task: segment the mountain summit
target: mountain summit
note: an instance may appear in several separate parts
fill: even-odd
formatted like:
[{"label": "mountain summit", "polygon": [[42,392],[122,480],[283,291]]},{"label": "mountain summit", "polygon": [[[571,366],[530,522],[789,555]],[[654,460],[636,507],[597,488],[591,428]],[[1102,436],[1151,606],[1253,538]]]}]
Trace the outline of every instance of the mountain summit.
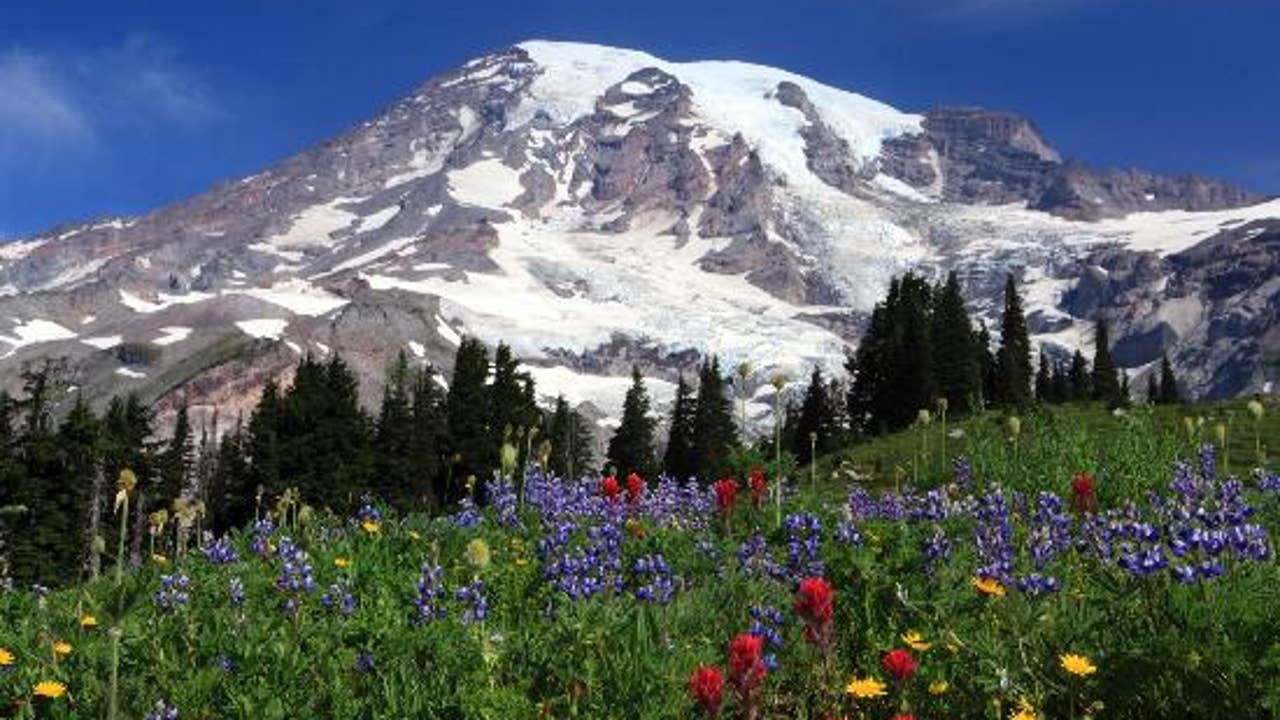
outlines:
[{"label": "mountain summit", "polygon": [[0,355],[11,384],[23,363],[47,356],[64,357],[77,385],[94,399],[133,389],[165,410],[181,403],[227,418],[252,403],[265,377],[285,378],[300,353],[343,353],[377,394],[386,366],[401,350],[446,370],[462,334],[509,342],[528,363],[541,393],[593,405],[602,424],[617,416],[632,363],[642,366],[659,405],[671,397],[676,376],[713,352],[730,364],[750,363],[757,402],[773,391],[766,380],[779,371],[799,381],[813,364],[836,370],[892,276],[911,268],[931,275],[957,270],[973,308],[993,319],[1006,272],[1020,278],[1034,340],[1054,354],[1089,347],[1095,317],[1112,322],[1117,362],[1135,374],[1146,373],[1167,349],[1196,396],[1225,396],[1256,390],[1265,379],[1267,359],[1279,348],[1280,203],[1210,179],[1093,168],[1062,157],[1028,119],[970,107],[908,112],[777,69],[740,62],[669,62],[640,52],[582,44],[533,41],[484,56],[429,81],[367,122],[256,174],[143,216],[67,225],[0,246]]}]

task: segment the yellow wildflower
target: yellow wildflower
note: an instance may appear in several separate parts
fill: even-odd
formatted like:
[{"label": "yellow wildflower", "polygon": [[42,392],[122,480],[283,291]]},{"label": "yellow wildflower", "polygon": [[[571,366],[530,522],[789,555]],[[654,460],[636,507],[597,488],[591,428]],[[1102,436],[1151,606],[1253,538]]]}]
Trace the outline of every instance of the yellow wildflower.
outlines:
[{"label": "yellow wildflower", "polygon": [[162,554],[157,553],[152,555],[152,560],[154,564],[162,566],[168,564],[168,558]]},{"label": "yellow wildflower", "polygon": [[912,649],[921,652],[927,651],[932,647],[932,643],[926,642],[923,635],[919,631],[912,630],[901,635],[901,638],[906,645]]},{"label": "yellow wildflower", "polygon": [[1059,656],[1059,660],[1061,667],[1070,674],[1082,677],[1088,676],[1093,674],[1097,671],[1097,667],[1086,657],[1081,655],[1068,653]]},{"label": "yellow wildflower", "polygon": [[334,567],[341,569],[345,569],[349,567],[351,563],[350,560],[344,557],[336,557],[333,561]]},{"label": "yellow wildflower", "polygon": [[380,527],[379,523],[373,520],[364,520],[361,524],[362,530],[367,534],[373,535],[380,531]]},{"label": "yellow wildflower", "polygon": [[13,665],[15,661],[15,657],[13,653],[7,649],[4,648],[0,648],[0,667],[8,667]]},{"label": "yellow wildflower", "polygon": [[999,581],[994,578],[986,577],[975,577],[971,579],[971,585],[982,594],[989,597],[1003,597],[1006,593],[1006,589]]},{"label": "yellow wildflower", "polygon": [[529,560],[525,557],[517,557],[515,560],[515,565],[523,567],[528,564]]},{"label": "yellow wildflower", "polygon": [[864,699],[882,697],[887,694],[887,685],[879,680],[870,677],[864,678],[859,678],[855,677],[850,680],[845,689],[847,694],[851,695],[856,699]]},{"label": "yellow wildflower", "polygon": [[415,531],[411,530],[408,531],[408,535],[411,540],[417,540],[421,539],[420,534]]},{"label": "yellow wildflower", "polygon": [[73,649],[71,644],[65,641],[57,641],[52,646],[56,655],[60,657],[64,657],[71,654]]},{"label": "yellow wildflower", "polygon": [[1015,708],[1015,712],[1011,716],[1011,720],[1038,720],[1038,716],[1032,703],[1025,696],[1020,698]]},{"label": "yellow wildflower", "polygon": [[944,680],[932,681],[928,687],[928,693],[934,696],[940,696],[946,694],[949,690],[949,683]]},{"label": "yellow wildflower", "polygon": [[82,629],[87,630],[91,630],[97,628],[98,622],[93,615],[85,615],[81,617],[80,622]]},{"label": "yellow wildflower", "polygon": [[126,468],[120,471],[118,478],[117,487],[119,491],[126,492],[130,492],[137,486],[137,478],[135,474],[132,470]]},{"label": "yellow wildflower", "polygon": [[62,683],[54,681],[41,681],[34,686],[33,693],[35,696],[44,698],[55,699],[62,697],[66,692],[66,686]]},{"label": "yellow wildflower", "polygon": [[483,569],[489,565],[491,557],[489,546],[482,538],[474,538],[467,544],[465,553],[468,563],[477,569]]}]

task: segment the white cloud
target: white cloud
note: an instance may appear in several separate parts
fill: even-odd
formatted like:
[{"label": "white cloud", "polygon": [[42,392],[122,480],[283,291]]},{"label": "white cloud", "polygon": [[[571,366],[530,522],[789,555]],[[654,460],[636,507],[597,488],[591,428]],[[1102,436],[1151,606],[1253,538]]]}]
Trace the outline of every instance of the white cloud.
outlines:
[{"label": "white cloud", "polygon": [[169,129],[198,130],[230,116],[201,72],[181,62],[176,50],[150,35],[135,34],[112,46],[83,51],[55,52],[19,47],[0,50],[0,134],[0,170],[9,165],[16,169],[24,162],[43,156],[91,150],[122,132],[146,130],[162,126]]}]

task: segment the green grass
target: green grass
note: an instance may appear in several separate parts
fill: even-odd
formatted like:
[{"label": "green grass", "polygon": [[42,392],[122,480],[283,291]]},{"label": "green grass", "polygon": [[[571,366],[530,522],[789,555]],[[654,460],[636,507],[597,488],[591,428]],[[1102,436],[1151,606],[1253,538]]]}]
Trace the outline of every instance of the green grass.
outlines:
[{"label": "green grass", "polygon": [[[161,697],[178,707],[184,720],[211,718],[695,718],[685,683],[699,664],[725,665],[729,639],[750,627],[749,607],[768,604],[784,612],[783,645],[759,695],[761,718],[889,717],[907,711],[919,718],[1009,718],[1023,699],[1042,717],[1273,717],[1280,713],[1280,569],[1275,561],[1227,561],[1224,576],[1187,587],[1163,572],[1141,579],[1084,551],[1063,551],[1041,570],[1061,581],[1061,590],[1037,597],[1009,588],[1003,597],[984,597],[970,584],[978,564],[973,517],[963,512],[938,521],[871,519],[857,523],[861,544],[841,544],[834,536],[851,484],[831,472],[856,465],[879,487],[910,484],[913,459],[925,488],[949,479],[938,423],[928,428],[928,451],[921,453],[918,429],[875,440],[820,463],[816,487],[809,488],[805,467],[785,512],[812,511],[822,522],[821,560],[835,589],[835,642],[827,654],[805,642],[803,624],[792,611],[793,586],[743,571],[737,559],[741,544],[756,530],[765,536],[775,562],[788,562],[787,531],[776,528],[771,506],[757,512],[741,503],[729,520],[713,518],[703,529],[646,520],[623,525],[620,553],[627,588],[574,603],[543,581],[536,545],[548,532],[529,512],[521,529],[500,528],[491,512],[479,528],[459,528],[446,518],[386,519],[372,535],[348,518],[316,517],[271,536],[276,549],[289,534],[309,553],[316,587],[293,617],[281,612],[280,558],[252,552],[248,533],[233,538],[240,561],[216,566],[198,554],[128,572],[119,586],[108,579],[38,597],[28,592],[0,595],[0,646],[14,653],[15,663],[0,674],[0,717],[106,718],[112,662],[111,626],[121,630],[119,718],[142,718]],[[1043,488],[1068,497],[1070,478],[1079,470],[1096,474],[1101,507],[1116,508],[1168,487],[1171,461],[1193,453],[1181,418],[1232,412],[1232,472],[1246,472],[1254,438],[1242,403],[1186,408],[1136,409],[1119,418],[1087,405],[1050,408],[1025,414],[1017,446],[1007,439],[1004,418],[993,414],[953,423],[965,436],[948,440],[947,454],[967,453],[979,495],[999,487],[1033,494]],[[878,660],[914,629],[932,646],[915,652],[920,671],[882,698],[855,702],[842,691],[852,676],[887,679]],[[676,591],[670,605],[637,601],[634,561],[660,552],[674,571]],[[422,563],[442,566],[449,617],[417,626],[411,622]],[[1030,507],[1013,510],[1010,524],[1019,576],[1033,570],[1027,542],[1037,527]],[[1256,512],[1249,520],[1280,534],[1280,497],[1245,480],[1245,495]],[[453,591],[482,578],[491,611],[482,623],[464,624]],[[190,602],[167,611],[152,601],[165,573],[190,577]],[[349,619],[320,602],[322,594],[336,582],[346,583],[359,605]],[[951,556],[926,573],[921,547],[940,530],[950,540]],[[1081,679],[1064,673],[1058,658],[1068,652],[1086,655],[1099,671]],[[52,701],[32,699],[31,688],[42,679],[66,683],[68,695]],[[1263,434],[1280,448],[1280,411],[1266,414]],[[247,600],[233,606],[228,591],[232,577],[242,580]],[[73,644],[71,655],[58,659],[51,648],[60,639]],[[727,687],[723,719],[741,713]],[[372,672],[355,668],[363,650],[375,656]],[[490,549],[485,563],[467,546],[479,540]],[[586,546],[587,527],[578,527],[570,545]],[[81,628],[86,613],[98,619],[98,628]]]}]

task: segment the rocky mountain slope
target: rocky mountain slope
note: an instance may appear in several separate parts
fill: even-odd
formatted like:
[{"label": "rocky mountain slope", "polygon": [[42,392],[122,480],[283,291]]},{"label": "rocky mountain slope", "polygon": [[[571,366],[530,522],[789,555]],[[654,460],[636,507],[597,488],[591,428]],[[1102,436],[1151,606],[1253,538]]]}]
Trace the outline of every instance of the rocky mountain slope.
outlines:
[{"label": "rocky mountain slope", "polygon": [[617,415],[631,363],[642,365],[659,406],[671,396],[676,374],[715,352],[731,366],[749,362],[752,411],[764,417],[775,372],[801,381],[815,362],[836,371],[890,277],[911,268],[934,275],[957,269],[975,308],[994,318],[1004,272],[1023,280],[1035,339],[1056,354],[1090,346],[1092,320],[1100,314],[1116,324],[1117,356],[1137,377],[1167,348],[1197,396],[1233,395],[1258,389],[1280,344],[1277,317],[1280,203],[1212,180],[1090,168],[1061,157],[1029,121],[1014,115],[974,109],[937,109],[916,115],[779,70],[737,62],[672,63],[639,52],[570,43],[530,42],[485,56],[430,81],[357,127],[258,173],[146,215],[63,226],[0,247],[0,369],[11,387],[24,364],[48,356],[65,358],[74,384],[96,399],[133,389],[168,411],[181,401],[225,419],[250,406],[266,376],[286,377],[298,354],[340,352],[366,377],[367,400],[376,398],[385,366],[400,350],[445,369],[462,334],[511,343],[531,366],[541,393],[592,405],[604,425]]}]

